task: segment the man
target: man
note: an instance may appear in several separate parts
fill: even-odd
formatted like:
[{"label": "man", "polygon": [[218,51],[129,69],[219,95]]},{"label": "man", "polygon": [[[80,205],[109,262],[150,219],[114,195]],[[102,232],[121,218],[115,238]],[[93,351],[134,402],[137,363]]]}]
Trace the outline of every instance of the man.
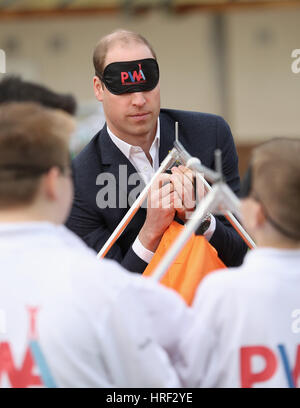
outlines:
[{"label": "man", "polygon": [[300,140],[283,138],[267,142],[254,150],[247,182],[243,192],[245,197],[241,207],[243,223],[256,241],[258,247],[248,253],[242,266],[224,271],[218,271],[206,277],[200,285],[193,307],[197,317],[195,324],[188,330],[182,343],[182,357],[176,365],[184,384],[193,387],[300,387],[300,381],[300,227]]},{"label": "man", "polygon": [[68,145],[68,138],[74,127],[72,119],[63,112],[28,104],[3,104],[0,108],[0,342],[0,386],[25,387],[35,386],[62,387],[144,387],[179,386],[179,380],[170,362],[176,359],[180,333],[179,326],[184,332],[191,317],[183,302],[176,294],[153,283],[142,277],[127,273],[115,262],[97,260],[94,253],[75,235],[62,225],[68,214],[72,200],[72,189]]},{"label": "man", "polygon": [[[223,171],[227,182],[236,193],[239,189],[239,180],[236,151],[230,129],[223,119],[214,115],[165,109],[160,109],[159,69],[154,51],[146,39],[138,34],[123,30],[119,30],[102,38],[95,49],[93,58],[95,70],[94,83],[94,91],[97,99],[102,102],[107,124],[75,159],[73,165],[75,188],[75,198],[72,211],[67,226],[81,237],[91,247],[99,251],[105,243],[126,213],[131,203],[129,199],[134,190],[134,184],[129,182],[137,171],[141,175],[144,182],[148,182],[161,163],[173,146],[175,122],[179,122],[180,140],[186,149],[201,160],[207,167],[214,167],[214,152],[216,148],[222,149]],[[106,256],[116,260],[131,271],[142,272],[150,261],[166,229],[177,215],[184,221],[187,217],[187,212],[193,209],[192,198],[193,186],[189,172],[184,166],[172,169],[172,175],[164,174],[151,190],[147,203],[155,203],[139,210],[122,235]],[[221,217],[208,216],[201,228],[205,236],[217,250],[220,257],[226,265],[240,265],[247,247],[233,228]],[[114,199],[106,206],[102,189],[109,195],[114,189]],[[104,185],[102,174],[113,176],[114,184],[111,178],[107,178],[108,185]]]}]

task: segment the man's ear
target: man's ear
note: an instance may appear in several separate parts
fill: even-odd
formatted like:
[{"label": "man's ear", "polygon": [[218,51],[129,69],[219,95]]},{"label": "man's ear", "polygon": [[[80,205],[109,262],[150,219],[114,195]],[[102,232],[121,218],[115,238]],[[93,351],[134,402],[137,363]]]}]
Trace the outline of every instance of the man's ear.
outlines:
[{"label": "man's ear", "polygon": [[44,177],[43,180],[44,192],[46,196],[47,199],[51,201],[55,201],[58,197],[59,191],[59,184],[60,170],[56,167],[52,167]]},{"label": "man's ear", "polygon": [[98,101],[99,100],[101,103],[103,99],[103,94],[104,90],[102,81],[96,76],[94,76],[93,79],[93,86],[95,95]]}]

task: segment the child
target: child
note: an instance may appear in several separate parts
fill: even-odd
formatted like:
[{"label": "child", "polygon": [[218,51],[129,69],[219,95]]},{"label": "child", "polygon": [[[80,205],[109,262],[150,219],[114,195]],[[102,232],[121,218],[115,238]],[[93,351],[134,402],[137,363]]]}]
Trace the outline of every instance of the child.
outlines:
[{"label": "child", "polygon": [[184,384],[193,387],[297,387],[300,383],[300,239],[300,140],[281,138],[265,143],[254,150],[246,184],[244,188],[245,195],[241,209],[245,227],[254,238],[257,244],[257,249],[249,251],[242,266],[210,274],[199,287],[193,306],[197,316],[197,321],[187,333],[182,344],[182,355],[176,365]]},{"label": "child", "polygon": [[179,296],[134,274],[127,273],[115,262],[97,260],[96,254],[63,225],[72,203],[72,184],[68,146],[69,135],[73,131],[74,123],[70,116],[63,112],[28,103],[12,104],[0,106],[0,353],[0,386],[25,387],[35,386],[62,387],[141,387],[179,386],[179,379],[170,361],[176,356],[180,334],[185,330],[190,315]]}]

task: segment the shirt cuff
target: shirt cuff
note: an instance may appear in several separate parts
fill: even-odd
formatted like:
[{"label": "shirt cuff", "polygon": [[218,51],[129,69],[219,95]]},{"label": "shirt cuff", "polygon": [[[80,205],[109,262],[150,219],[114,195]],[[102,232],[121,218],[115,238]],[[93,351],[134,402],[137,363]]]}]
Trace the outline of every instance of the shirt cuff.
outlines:
[{"label": "shirt cuff", "polygon": [[136,255],[144,261],[145,262],[149,264],[154,254],[153,252],[145,248],[140,241],[138,237],[137,237],[134,242],[132,246],[132,248]]},{"label": "shirt cuff", "polygon": [[207,240],[207,241],[211,241],[210,240],[215,231],[216,227],[216,220],[214,216],[212,214],[211,216],[211,220],[209,228],[207,229],[203,235]]}]

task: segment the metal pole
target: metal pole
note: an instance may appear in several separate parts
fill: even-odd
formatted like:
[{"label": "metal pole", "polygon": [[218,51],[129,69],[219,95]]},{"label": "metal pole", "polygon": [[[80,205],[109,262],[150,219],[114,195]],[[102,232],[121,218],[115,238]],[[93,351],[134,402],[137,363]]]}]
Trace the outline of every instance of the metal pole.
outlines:
[{"label": "metal pole", "polygon": [[120,222],[114,231],[106,242],[97,255],[97,258],[103,258],[114,244],[141,206],[143,202],[146,198],[149,190],[151,186],[155,179],[169,167],[171,163],[178,159],[178,152],[174,147],[165,159],[164,159],[159,168],[150,181],[144,188],[139,196],[130,208],[126,214]]},{"label": "metal pole", "polygon": [[212,205],[215,200],[217,185],[212,187],[211,191],[202,199],[195,211],[192,217],[171,247],[161,262],[160,262],[151,278],[156,281],[160,281],[160,280],[166,272],[178,254],[184,246],[192,234],[198,227],[203,219],[210,210]]},{"label": "metal pole", "polygon": [[[217,171],[214,171],[202,165],[199,159],[190,155],[185,149],[181,143],[177,139],[174,143],[175,148],[178,150],[181,161],[185,163],[185,165],[195,171],[204,184],[209,192],[212,188],[207,181],[202,175],[201,173],[204,173],[206,178],[213,182],[219,181],[223,179],[222,175],[221,162],[221,152],[216,150],[216,159]],[[224,213],[225,218],[226,218],[241,237],[250,249],[257,247],[255,243],[236,218],[229,210]]]},{"label": "metal pole", "polygon": [[179,140],[178,133],[178,122],[175,122],[175,141],[179,142],[177,141]]},{"label": "metal pole", "polygon": [[156,281],[160,281],[171,265],[192,234],[198,227],[205,216],[210,211],[214,212],[225,199],[230,203],[230,206],[236,207],[238,199],[235,195],[224,182],[219,182],[212,186],[208,193],[201,201],[194,212],[192,217],[171,247],[163,259],[159,264],[151,278]]},{"label": "metal pole", "polygon": [[252,238],[250,236],[246,231],[241,225],[235,217],[230,211],[226,211],[224,215],[225,217],[230,223],[233,227],[238,233],[250,249],[252,249],[256,247],[256,245]]},{"label": "metal pole", "polygon": [[[150,181],[133,204],[112,234],[99,252],[96,258],[103,258],[114,244],[139,209],[146,198],[149,190],[156,177],[165,171],[174,161],[179,160],[184,164],[197,172],[208,191],[211,191],[212,188],[200,173],[204,173],[209,180],[213,182],[219,181],[222,179],[222,175],[202,165],[199,159],[191,156],[184,148],[178,140],[178,123],[176,123],[175,131],[177,140],[175,140],[173,149],[164,160],[159,168]],[[254,242],[238,221],[230,211],[226,211],[224,215],[246,243],[251,249],[256,246]]]},{"label": "metal pole", "polygon": [[[223,213],[225,217],[230,223],[238,233],[250,249],[252,249],[256,247],[256,245],[252,238],[250,236],[242,226],[237,219],[230,211],[227,211]],[[210,185],[201,174],[198,173],[198,176],[204,184],[208,191],[211,191],[212,187]]]}]

